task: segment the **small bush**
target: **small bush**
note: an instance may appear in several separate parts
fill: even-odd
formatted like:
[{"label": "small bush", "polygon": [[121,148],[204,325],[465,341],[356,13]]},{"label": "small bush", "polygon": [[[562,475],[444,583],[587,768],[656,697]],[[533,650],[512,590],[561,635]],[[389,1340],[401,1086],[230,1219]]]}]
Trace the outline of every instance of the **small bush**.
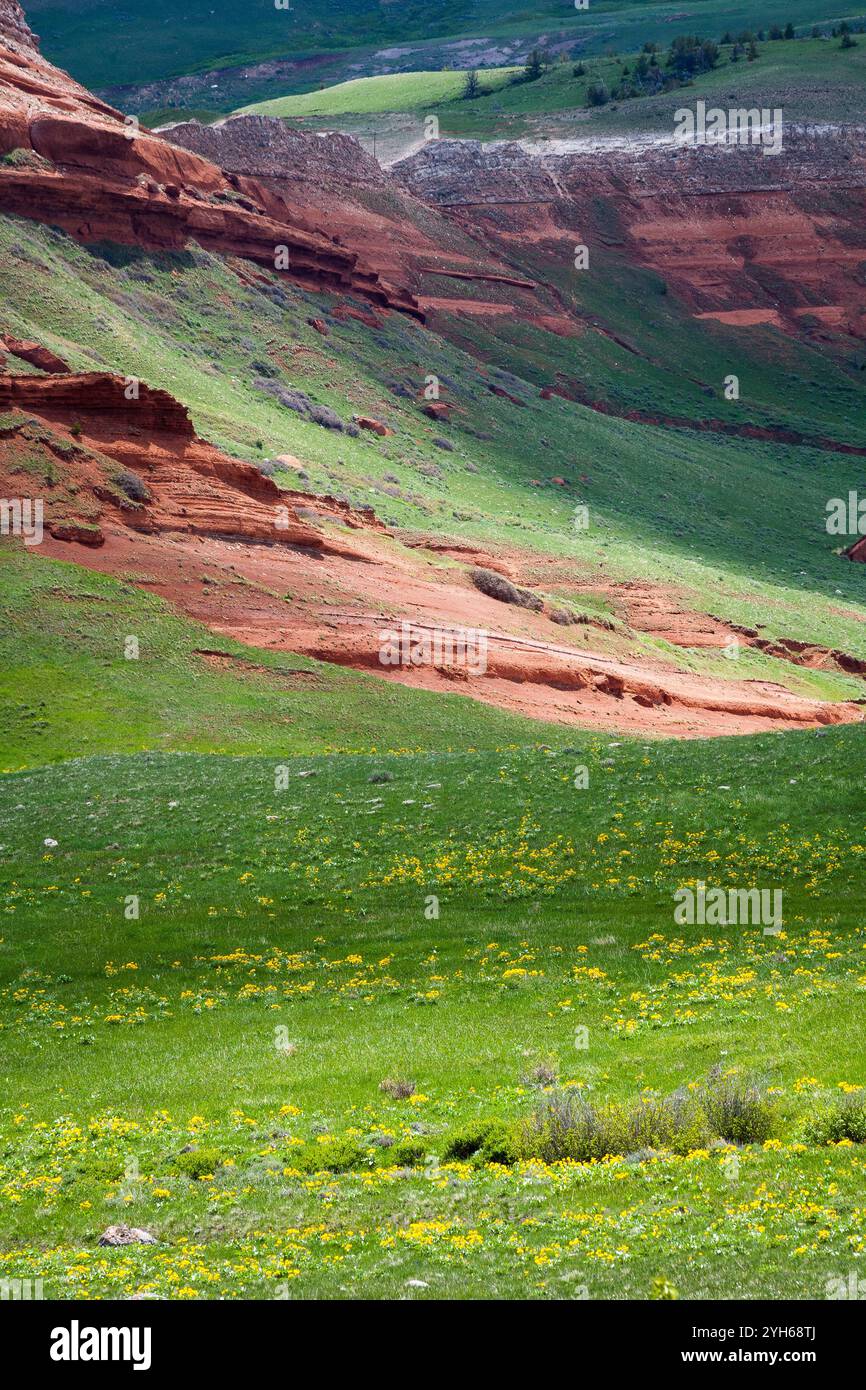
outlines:
[{"label": "small bush", "polygon": [[21,147],[17,147],[0,157],[0,165],[12,168],[28,168],[42,170],[47,170],[55,167],[51,161],[33,150]]},{"label": "small bush", "polygon": [[503,602],[538,611],[543,607],[543,601],[526,590],[519,588],[502,575],[494,571],[479,567],[472,570],[470,576],[473,583],[482,593]]},{"label": "small bush", "polygon": [[420,1139],[406,1138],[382,1149],[381,1158],[381,1163],[389,1167],[414,1167],[422,1165],[425,1161],[427,1154],[426,1146]]},{"label": "small bush", "polygon": [[397,1100],[407,1099],[413,1095],[417,1088],[415,1082],[404,1078],[386,1078],[379,1084],[379,1089],[392,1099]]},{"label": "small bush", "polygon": [[174,1160],[172,1166],[174,1171],[194,1180],[200,1179],[204,1176],[213,1174],[221,1165],[223,1160],[219,1151],[213,1148],[202,1147],[185,1153],[178,1154]]},{"label": "small bush", "polygon": [[479,1120],[465,1125],[452,1133],[446,1143],[442,1153],[442,1161],[464,1161],[474,1155],[481,1147],[491,1127],[497,1121],[491,1120]]},{"label": "small bush", "polygon": [[828,1106],[808,1117],[802,1128],[803,1136],[808,1142],[824,1145],[847,1141],[859,1144],[866,1143],[866,1092],[846,1096],[832,1106]]},{"label": "small bush", "polygon": [[464,1162],[470,1159],[477,1163],[493,1162],[508,1165],[513,1164],[519,1156],[515,1131],[513,1127],[500,1120],[488,1118],[472,1122],[455,1131],[449,1136],[442,1153],[442,1162]]},{"label": "small bush", "polygon": [[325,428],[342,431],[344,427],[343,421],[331,407],[316,403],[311,403],[309,410],[309,418],[315,423]]},{"label": "small bush", "polygon": [[494,1163],[509,1167],[519,1160],[519,1150],[514,1126],[501,1122],[493,1122],[490,1127],[482,1145],[475,1155],[473,1160],[476,1164]]},{"label": "small bush", "polygon": [[774,1105],[758,1086],[737,1075],[723,1075],[720,1068],[714,1068],[699,1095],[713,1133],[733,1143],[744,1144],[762,1142],[771,1136],[775,1127],[776,1113]]},{"label": "small bush", "polygon": [[135,473],[130,470],[121,470],[115,477],[114,482],[120,487],[130,500],[140,503],[145,503],[151,501],[151,493],[142,479]]},{"label": "small bush", "polygon": [[296,413],[303,418],[326,428],[338,431],[353,432],[330,407],[315,402],[301,389],[284,387],[280,382],[259,375],[252,378],[253,388],[274,397],[283,407]]},{"label": "small bush", "polygon": [[558,1067],[555,1057],[545,1057],[536,1061],[520,1078],[522,1084],[543,1087],[553,1085],[558,1081]]},{"label": "small bush", "polygon": [[[304,1149],[297,1151],[297,1157],[293,1154],[291,1160],[291,1166],[306,1174],[322,1171],[330,1171],[336,1173],[352,1171],[369,1165],[369,1159],[365,1149],[359,1142],[350,1138],[335,1138],[329,1137],[324,1142],[308,1144]],[[392,1146],[388,1152],[392,1155],[396,1146]]]}]

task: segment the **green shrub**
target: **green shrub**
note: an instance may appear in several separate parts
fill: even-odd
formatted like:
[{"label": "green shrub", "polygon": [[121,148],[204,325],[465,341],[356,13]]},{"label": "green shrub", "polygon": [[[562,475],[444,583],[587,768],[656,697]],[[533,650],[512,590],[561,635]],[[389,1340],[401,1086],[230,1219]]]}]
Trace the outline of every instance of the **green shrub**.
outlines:
[{"label": "green shrub", "polygon": [[202,1147],[176,1156],[172,1163],[172,1167],[174,1171],[195,1180],[214,1173],[221,1166],[223,1159],[219,1151],[214,1148]]},{"label": "green shrub", "polygon": [[809,1142],[823,1145],[848,1141],[859,1144],[866,1143],[866,1092],[846,1096],[831,1106],[827,1106],[807,1118],[802,1127],[803,1137]]},{"label": "green shrub", "polygon": [[734,1074],[724,1076],[719,1068],[714,1068],[699,1095],[713,1133],[731,1142],[740,1144],[761,1143],[772,1135],[776,1122],[775,1106],[756,1084]]},{"label": "green shrub", "polygon": [[[323,1171],[339,1173],[370,1166],[370,1160],[365,1148],[355,1140],[347,1137],[335,1138],[329,1137],[326,1142],[308,1144],[291,1158],[291,1166],[307,1174]],[[393,1154],[395,1145],[387,1153]]]},{"label": "green shrub", "polygon": [[500,1121],[492,1122],[481,1146],[472,1159],[475,1164],[494,1163],[508,1167],[517,1162],[520,1156],[515,1127]]},{"label": "green shrub", "polygon": [[472,1122],[451,1133],[442,1152],[442,1162],[466,1161],[471,1159],[479,1163],[492,1162],[511,1165],[517,1160],[519,1153],[514,1127],[501,1120],[489,1118]]},{"label": "green shrub", "polygon": [[389,1167],[415,1167],[423,1164],[427,1155],[427,1148],[422,1140],[414,1138],[405,1138],[381,1150],[380,1164]]}]

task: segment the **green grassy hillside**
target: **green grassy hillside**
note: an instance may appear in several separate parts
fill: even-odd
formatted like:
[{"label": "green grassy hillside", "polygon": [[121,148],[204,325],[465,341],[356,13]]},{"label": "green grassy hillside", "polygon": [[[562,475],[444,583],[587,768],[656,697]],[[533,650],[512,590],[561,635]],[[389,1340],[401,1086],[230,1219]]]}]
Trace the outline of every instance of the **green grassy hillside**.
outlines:
[{"label": "green grassy hillside", "polygon": [[[454,334],[477,358],[398,314],[377,330],[329,317],[329,299],[286,287],[267,295],[242,285],[218,259],[198,251],[157,257],[116,248],[85,248],[36,224],[4,219],[0,231],[10,292],[9,328],[58,350],[78,370],[106,368],[137,376],[186,402],[202,435],[243,458],[264,459],[287,451],[304,461],[310,490],[342,494],[402,527],[442,532],[573,559],[577,574],[596,574],[602,561],[607,579],[644,578],[679,586],[690,606],[725,619],[866,656],[866,626],[849,615],[866,611],[866,570],[839,557],[824,527],[826,499],[846,495],[852,461],[835,452],[635,424],[556,398],[539,400],[537,387],[561,369],[622,406],[666,410],[698,419],[728,408],[734,421],[823,429],[850,442],[864,441],[861,374],[777,333],[740,335],[719,325],[699,325],[658,292],[655,276],[630,270],[611,256],[608,275],[582,278],[586,306],[633,336],[645,351],[626,354],[602,331],[567,340],[530,328],[481,328],[475,320],[454,321]],[[396,432],[387,440],[324,429],[284,408],[260,386],[264,373],[348,417],[347,407],[385,419]],[[448,398],[463,409],[451,426],[426,420],[413,398],[429,371],[439,376]],[[740,402],[722,403],[721,387],[719,362],[736,362],[743,386]],[[290,372],[279,369],[272,354],[289,344],[306,349]],[[590,529],[575,532],[573,515],[578,500],[590,507]],[[331,332],[325,344],[306,320],[324,313]],[[497,380],[525,403],[522,407],[489,392]],[[707,654],[664,653],[701,670]],[[477,360],[489,361],[492,350],[502,366],[480,377]],[[559,474],[570,484],[565,490],[548,482]],[[826,680],[800,669],[799,680]],[[445,434],[451,451],[435,444]]]},{"label": "green grassy hillside", "polygon": [[[449,48],[449,41],[479,35],[493,45],[561,33],[578,53],[632,52],[648,41],[667,42],[678,33],[698,32],[719,37],[721,27],[758,29],[792,21],[800,32],[835,21],[863,17],[844,0],[761,0],[733,0],[721,17],[712,0],[690,0],[685,4],[635,3],[631,0],[594,0],[587,11],[576,12],[570,0],[542,0],[530,7],[500,4],[490,0],[447,0],[431,9],[420,0],[405,0],[397,6],[374,0],[335,0],[324,13],[318,0],[294,0],[291,9],[276,9],[271,0],[252,0],[242,10],[221,0],[186,0],[182,25],[168,0],[156,0],[145,10],[120,12],[104,0],[29,0],[25,8],[47,56],[96,89],[153,83],[185,73],[203,73],[279,57],[317,59],[316,63],[279,78],[294,83],[290,90],[305,91],[320,84],[318,59],[325,58],[324,77],[329,84],[355,76],[358,64],[380,72],[384,61],[393,71],[447,67],[462,59],[462,50]],[[273,79],[263,74],[242,79],[251,100],[277,96]],[[234,89],[220,74],[220,96]],[[409,54],[388,51],[409,45]]]},{"label": "green grassy hillside", "polygon": [[[149,576],[132,572],[127,583],[68,564],[39,558],[4,541],[0,554],[0,651],[3,668],[0,702],[2,772],[88,754],[166,750],[182,752],[260,753],[278,757],[335,749],[486,747],[544,739],[558,746],[568,741],[568,729],[527,721],[460,696],[441,696],[390,685],[378,678],[287,653],[259,650],[219,636],[219,650],[237,658],[236,671],[215,669],[201,655],[214,647],[214,633],[175,614],[161,599],[138,588]],[[130,633],[138,638],[139,658],[126,660],[124,643]]]},{"label": "green grassy hillside", "polygon": [[[366,114],[434,106],[459,98],[465,86],[465,74],[457,72],[415,72],[356,79],[323,90],[287,97],[242,108],[262,115],[285,117],[310,116],[326,116],[349,113]],[[519,69],[503,68],[484,72],[484,89],[495,91],[502,89]]]},{"label": "green grassy hillside", "polygon": [[[421,116],[436,114],[444,137],[498,140],[513,138],[585,138],[601,134],[673,133],[675,110],[699,99],[727,104],[781,107],[786,122],[859,122],[863,118],[866,89],[866,40],[844,51],[839,40],[805,39],[762,42],[755,61],[731,60],[731,46],[722,46],[718,67],[665,94],[609,100],[604,106],[590,106],[587,94],[600,83],[612,94],[634,69],[637,53],[589,56],[578,65],[570,61],[553,65],[536,81],[505,82],[500,71],[480,74],[483,95],[469,101],[462,97],[466,74],[436,73],[363,78],[313,92],[253,104],[241,109],[293,119],[322,117],[321,125],[332,126],[369,133],[370,121],[352,122],[353,115],[402,112],[420,124]],[[718,39],[718,24],[709,32]]]}]

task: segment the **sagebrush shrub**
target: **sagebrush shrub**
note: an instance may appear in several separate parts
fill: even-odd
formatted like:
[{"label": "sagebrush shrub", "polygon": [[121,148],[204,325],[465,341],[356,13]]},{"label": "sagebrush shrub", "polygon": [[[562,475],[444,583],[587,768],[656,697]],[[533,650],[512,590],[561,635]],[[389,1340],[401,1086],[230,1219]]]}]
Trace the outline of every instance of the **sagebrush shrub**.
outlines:
[{"label": "sagebrush shrub", "polygon": [[396,1100],[410,1098],[417,1090],[415,1082],[406,1078],[389,1077],[382,1080],[379,1085],[379,1090]]},{"label": "sagebrush shrub", "polygon": [[115,475],[115,482],[133,502],[145,503],[151,501],[151,494],[147,486],[139,475],[130,470],[122,470]]},{"label": "sagebrush shrub", "polygon": [[504,576],[494,571],[477,566],[470,572],[470,577],[476,588],[486,595],[503,602],[539,611],[544,607],[542,600],[527,590],[518,587]]},{"label": "sagebrush shrub", "polygon": [[714,1068],[699,1095],[713,1133],[736,1144],[761,1143],[771,1136],[775,1127],[776,1115],[775,1106],[758,1085],[736,1074],[723,1074],[719,1068]]},{"label": "sagebrush shrub", "polygon": [[806,1118],[802,1128],[803,1136],[809,1142],[823,1145],[847,1141],[859,1144],[866,1143],[866,1092],[846,1096],[831,1106],[827,1106]]},{"label": "sagebrush shrub", "polygon": [[551,1162],[567,1159],[582,1163],[612,1155],[625,1155],[645,1150],[662,1149],[683,1153],[705,1146],[710,1137],[707,1119],[697,1098],[686,1092],[678,1092],[669,1097],[644,1096],[627,1104],[612,1102],[596,1105],[576,1090],[550,1092],[521,1127],[518,1144],[521,1156]]}]

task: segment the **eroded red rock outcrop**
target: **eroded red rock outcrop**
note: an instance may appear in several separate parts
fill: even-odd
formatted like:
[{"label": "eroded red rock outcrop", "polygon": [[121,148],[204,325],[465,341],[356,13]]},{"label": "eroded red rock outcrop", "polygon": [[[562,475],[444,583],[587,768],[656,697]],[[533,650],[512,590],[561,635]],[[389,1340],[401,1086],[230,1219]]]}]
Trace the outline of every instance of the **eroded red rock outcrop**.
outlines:
[{"label": "eroded red rock outcrop", "polygon": [[15,0],[2,0],[4,20],[0,24],[0,154],[13,157],[0,167],[0,210],[59,226],[84,242],[107,240],[154,249],[180,249],[191,239],[213,251],[243,256],[307,284],[360,294],[377,304],[424,317],[413,296],[400,284],[385,284],[352,246],[340,244],[319,228],[311,229],[279,194],[240,174],[225,174],[209,160],[138,127],[137,122],[106,105],[40,56]]},{"label": "eroded red rock outcrop", "polygon": [[0,346],[8,353],[46,373],[64,373],[69,371],[69,365],[56,354],[35,341],[19,339],[9,333],[0,335]]},{"label": "eroded red rock outcrop", "polygon": [[[110,524],[143,533],[177,532],[270,545],[300,547],[306,551],[356,556],[355,548],[316,524],[332,520],[347,525],[347,512],[361,529],[367,524],[366,517],[331,499],[284,492],[253,464],[231,457],[197,437],[187,410],[167,392],[103,372],[58,376],[0,375],[0,412],[21,412],[21,424],[10,428],[0,440],[0,473],[8,472],[5,495],[14,497],[21,487],[13,481],[20,437],[27,441],[28,419],[51,427],[46,446],[61,461],[63,478],[75,486],[43,489],[49,532],[57,539],[91,545],[101,544],[104,528]],[[133,491],[125,494],[122,474],[132,474]],[[46,436],[37,434],[32,440],[45,443]]]},{"label": "eroded red rock outcrop", "polygon": [[746,327],[768,323],[796,334],[832,328],[866,338],[866,288],[859,270],[866,256],[866,130],[855,127],[830,129],[786,127],[780,153],[768,156],[756,145],[682,147],[671,143],[637,141],[632,148],[587,141],[585,148],[544,156],[530,153],[517,142],[489,145],[463,141],[433,141],[391,170],[404,187],[507,254],[529,244],[561,261],[580,242],[616,249],[624,256],[658,272],[696,315]]},{"label": "eroded red rock outcrop", "polygon": [[364,263],[375,270],[383,284],[412,292],[423,309],[441,307],[441,277],[462,280],[460,305],[465,312],[486,312],[485,286],[509,289],[531,317],[541,312],[534,282],[514,275],[491,247],[472,237],[443,214],[381,168],[354,137],[332,131],[325,136],[291,129],[280,119],[249,114],[236,116],[209,127],[192,120],[165,129],[166,140],[214,161],[229,177],[251,176],[259,188],[291,205],[295,218],[311,232],[324,227],[343,244],[357,249]]}]

